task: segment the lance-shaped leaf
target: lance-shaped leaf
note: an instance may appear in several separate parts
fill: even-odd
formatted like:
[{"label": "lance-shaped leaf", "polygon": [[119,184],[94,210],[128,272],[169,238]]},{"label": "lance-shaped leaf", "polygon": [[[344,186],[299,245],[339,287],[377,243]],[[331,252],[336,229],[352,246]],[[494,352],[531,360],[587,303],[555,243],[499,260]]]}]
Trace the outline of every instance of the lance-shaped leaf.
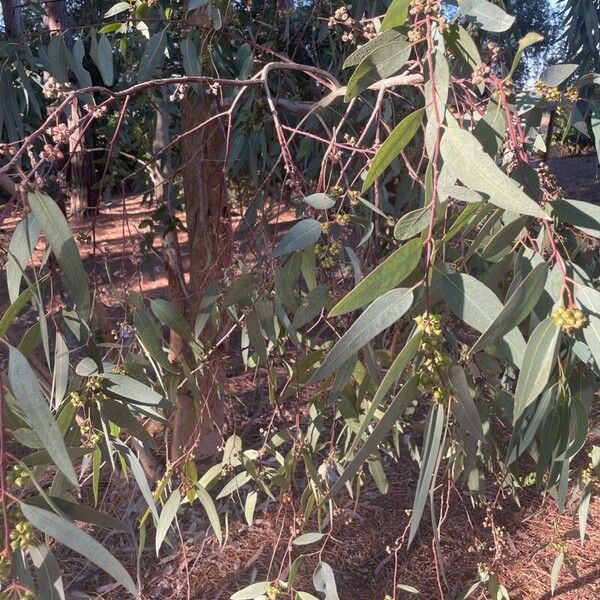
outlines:
[{"label": "lance-shaped leaf", "polygon": [[420,127],[425,109],[421,108],[411,113],[399,123],[378,150],[370,166],[362,186],[362,194],[366,191],[409,143],[413,138]]},{"label": "lance-shaped leaf", "polygon": [[138,82],[142,83],[153,78],[157,71],[161,66],[165,56],[165,52],[167,44],[167,30],[166,29],[153,35],[148,41],[142,58],[140,62],[138,73]]},{"label": "lance-shaped leaf", "polygon": [[469,353],[473,354],[494,343],[520,324],[533,310],[543,292],[548,273],[548,264],[544,262],[539,264],[532,270],[511,295],[506,304],[473,346]]},{"label": "lance-shaped leaf", "polygon": [[157,405],[162,401],[163,397],[153,389],[137,380],[125,375],[114,373],[97,373],[97,376],[108,381],[106,390],[119,398],[129,402],[141,404]]},{"label": "lance-shaped leaf", "polygon": [[517,68],[519,64],[524,51],[530,46],[543,41],[544,37],[536,32],[528,32],[524,37],[519,40],[517,51],[514,56],[510,71],[506,77],[508,79],[512,77]]},{"label": "lance-shaped leaf", "polygon": [[577,69],[579,65],[577,64],[566,64],[558,64],[547,67],[540,76],[540,80],[550,87],[557,87],[571,76]]},{"label": "lance-shaped leaf", "polygon": [[96,58],[95,62],[100,72],[104,84],[109,87],[113,84],[114,78],[113,57],[111,44],[107,36],[102,35],[98,43]]},{"label": "lance-shaped leaf", "polygon": [[316,193],[307,196],[303,198],[304,202],[313,208],[319,210],[326,210],[331,208],[335,205],[335,201],[331,197],[326,194],[322,193]]},{"label": "lance-shaped leaf", "polygon": [[393,30],[394,36],[388,41],[375,48],[362,61],[355,70],[348,83],[345,96],[346,101],[351,100],[371,85],[395,74],[406,64],[412,51],[412,43],[400,32]]},{"label": "lance-shaped leaf", "polygon": [[297,330],[313,320],[316,316],[320,314],[324,307],[328,296],[328,286],[324,284],[312,289],[303,299],[297,311],[294,316],[292,323],[293,327]]},{"label": "lance-shaped leaf", "polygon": [[506,225],[492,237],[492,238],[486,245],[481,252],[481,257],[490,260],[502,258],[507,251],[515,244],[515,241],[529,219],[529,216],[520,216],[515,219]]},{"label": "lance-shaped leaf", "polygon": [[270,586],[270,582],[262,582],[258,582],[251,584],[248,586],[230,596],[230,600],[255,600],[258,598],[263,598],[265,593]]},{"label": "lance-shaped leaf", "polygon": [[388,9],[381,25],[381,29],[384,30],[401,27],[405,24],[408,16],[408,11],[412,0],[393,0]]},{"label": "lance-shaped leaf", "polygon": [[155,299],[150,301],[150,308],[155,317],[162,323],[174,331],[182,337],[189,340],[193,338],[193,335],[189,324],[180,312],[174,308],[172,304],[166,300],[162,299]]},{"label": "lance-shaped leaf", "polygon": [[415,375],[409,379],[392,401],[381,419],[374,428],[364,444],[356,453],[352,461],[348,464],[327,495],[326,500],[335,496],[342,488],[349,479],[354,476],[360,467],[377,448],[385,438],[402,415],[410,403],[416,399],[418,395],[419,378]]},{"label": "lance-shaped leaf", "polygon": [[195,487],[196,494],[200,502],[203,506],[205,510],[211,526],[219,543],[222,544],[223,540],[222,530],[217,510],[214,501],[206,489],[198,482]]},{"label": "lance-shaped leaf", "polygon": [[289,253],[303,249],[316,243],[319,239],[321,235],[321,230],[319,222],[314,219],[306,219],[297,223],[288,231],[284,235],[275,248],[272,254],[273,258],[277,258]]},{"label": "lance-shaped leaf", "polygon": [[400,220],[398,220],[394,228],[394,236],[397,240],[402,241],[407,240],[421,233],[428,225],[430,217],[430,209],[426,207],[407,212]]},{"label": "lance-shaped leaf", "polygon": [[553,369],[554,369],[560,343],[560,329],[554,322],[552,318],[548,317],[538,325],[531,335],[527,345],[515,392],[514,421],[518,419],[526,408],[542,393],[548,382]]},{"label": "lance-shaped leaf", "polygon": [[466,376],[462,367],[458,365],[453,365],[449,370],[448,375],[451,383],[457,395],[457,399],[452,403],[451,408],[454,415],[469,434],[479,440],[483,440],[484,434],[480,416],[474,401],[472,392],[468,384]]},{"label": "lance-shaped leaf", "polygon": [[552,203],[552,209],[554,214],[562,221],[575,227],[585,233],[596,238],[600,238],[600,207],[589,202],[567,199],[560,199]]},{"label": "lance-shaped leaf", "polygon": [[422,463],[417,483],[411,518],[410,528],[408,542],[408,547],[411,544],[417,531],[427,500],[430,488],[434,483],[440,450],[444,423],[444,407],[440,404],[434,404],[431,408],[426,422],[423,442]]},{"label": "lance-shaped leaf", "polygon": [[24,516],[33,526],[86,558],[106,572],[129,591],[133,595],[137,597],[137,592],[135,584],[131,577],[119,561],[99,543],[88,534],[78,528],[71,522],[58,515],[40,508],[21,503],[21,509]]},{"label": "lance-shaped leaf", "polygon": [[8,377],[12,392],[22,408],[24,414],[33,428],[43,445],[58,468],[74,486],[78,487],[78,481],[61,433],[54,417],[50,411],[47,403],[43,396],[35,373],[24,356],[16,348],[9,346],[9,358]]},{"label": "lance-shaped leaf", "polygon": [[409,289],[400,288],[391,290],[373,302],[353,324],[331,350],[321,365],[310,379],[309,384],[313,384],[323,379],[336,370],[373,338],[403,316],[413,303],[413,292]]},{"label": "lance-shaped leaf", "polygon": [[77,312],[85,321],[89,317],[91,306],[87,276],[74,239],[68,225],[65,217],[56,203],[49,197],[38,192],[33,192],[28,194],[28,202],[36,218],[45,234],[47,240],[62,269],[65,286],[74,301]]},{"label": "lance-shaped leaf", "polygon": [[29,546],[28,551],[35,569],[35,573],[40,597],[46,600],[65,600],[65,595],[61,572],[59,565],[49,548],[45,545],[39,546]]},{"label": "lance-shaped leaf", "polygon": [[487,0],[458,0],[458,4],[461,12],[467,21],[476,25],[487,31],[499,33],[510,29],[515,21],[515,17],[508,14],[498,6],[493,4]]},{"label": "lance-shaped leaf", "polygon": [[583,330],[583,335],[596,364],[600,365],[600,292],[592,288],[585,286],[576,286],[575,291],[577,301],[579,302],[586,311],[588,322],[587,326]]},{"label": "lance-shaped leaf", "polygon": [[418,265],[421,256],[422,244],[420,239],[414,239],[405,244],[388,257],[341,300],[330,312],[330,317],[341,315],[366,305],[386,292],[400,284],[409,276]]},{"label": "lance-shaped leaf", "polygon": [[181,503],[181,494],[179,489],[175,489],[165,503],[161,512],[156,529],[155,540],[155,546],[157,557],[161,546],[175,517]]},{"label": "lance-shaped leaf", "polygon": [[8,293],[11,304],[15,302],[19,295],[23,273],[32,254],[40,234],[40,225],[34,215],[30,213],[24,217],[22,221],[16,227],[9,245],[6,266],[6,276]]},{"label": "lance-shaped leaf", "polygon": [[324,594],[324,600],[339,600],[339,597],[335,580],[334,571],[328,563],[324,562],[320,562],[315,570],[313,574],[313,584],[316,590]]},{"label": "lance-shaped leaf", "polygon": [[[443,297],[451,310],[468,325],[481,332],[487,329],[502,310],[502,304],[496,295],[484,284],[470,275],[456,273],[440,275],[440,285]],[[508,360],[512,362],[517,366],[521,365],[525,348],[525,341],[519,330],[516,329],[505,335],[497,344],[498,351]]]},{"label": "lance-shaped leaf", "polygon": [[491,157],[484,152],[483,148],[476,138],[468,131],[454,127],[450,127],[444,132],[441,142],[441,152],[444,160],[458,176],[464,185],[474,190],[483,192],[489,196],[489,202],[505,210],[531,216],[542,219],[548,219],[548,216],[536,202],[524,193],[517,183],[505,174]]}]

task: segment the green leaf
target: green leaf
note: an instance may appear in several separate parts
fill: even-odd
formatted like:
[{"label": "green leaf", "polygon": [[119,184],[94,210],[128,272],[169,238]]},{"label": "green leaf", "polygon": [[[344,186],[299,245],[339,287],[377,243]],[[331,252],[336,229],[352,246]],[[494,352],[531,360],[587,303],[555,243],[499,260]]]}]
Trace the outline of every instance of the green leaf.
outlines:
[{"label": "green leaf", "polygon": [[422,465],[420,470],[415,493],[410,523],[410,528],[408,540],[408,546],[410,546],[417,532],[431,486],[434,485],[436,470],[438,463],[438,458],[441,448],[441,444],[444,422],[444,406],[440,404],[434,404],[431,408],[426,421],[423,443],[422,458]]},{"label": "green leaf", "polygon": [[155,544],[156,554],[158,555],[162,544],[181,504],[181,494],[179,489],[175,489],[165,503],[162,510],[156,527]]},{"label": "green leaf", "polygon": [[306,533],[299,536],[292,541],[293,545],[296,546],[310,545],[319,541],[324,537],[324,534],[316,532],[312,532],[310,533]]},{"label": "green leaf", "polygon": [[39,237],[40,231],[40,225],[34,215],[30,213],[24,217],[15,229],[9,245],[6,266],[6,272],[7,288],[9,299],[11,304],[15,302],[19,295],[22,278],[28,262],[31,257]]},{"label": "green leaf", "polygon": [[509,15],[499,7],[486,0],[458,0],[459,9],[464,16],[466,21],[474,24],[487,31],[498,33],[503,32],[511,28],[515,20],[514,16]]},{"label": "green leaf", "polygon": [[502,258],[507,249],[513,246],[517,237],[529,220],[529,216],[519,216],[499,230],[486,245],[481,252],[481,257],[488,260],[492,260]]},{"label": "green leaf", "polygon": [[597,156],[600,156],[600,102],[596,101],[591,102],[590,119],[590,124],[592,131],[593,138],[594,138]]},{"label": "green leaf", "polygon": [[394,237],[400,241],[408,240],[420,234],[428,225],[430,217],[430,209],[426,207],[414,210],[407,213],[395,224],[394,231]]},{"label": "green leaf", "polygon": [[373,338],[403,316],[413,303],[413,292],[409,289],[400,288],[388,291],[377,299],[363,312],[331,350],[321,365],[310,379],[309,384],[314,384],[327,376],[336,370]]},{"label": "green leaf", "polygon": [[485,349],[485,347],[491,345],[515,328],[533,311],[544,289],[548,273],[548,264],[544,262],[539,264],[532,270],[511,295],[503,308],[493,321],[483,333],[471,349],[470,354],[474,354]]},{"label": "green leaf", "polygon": [[326,194],[322,193],[316,193],[303,197],[304,202],[313,208],[319,210],[326,210],[331,208],[335,205],[335,201],[331,197]]},{"label": "green leaf", "polygon": [[128,376],[115,373],[98,373],[97,376],[108,381],[107,391],[121,399],[134,403],[150,405],[158,405],[162,401],[163,396],[148,386]]},{"label": "green leaf", "polygon": [[471,71],[482,62],[478,47],[469,33],[462,27],[457,24],[456,28],[449,28],[445,33],[446,44],[449,48]]},{"label": "green leaf", "polygon": [[[441,275],[440,284],[442,294],[449,308],[468,325],[479,331],[483,332],[491,325],[502,310],[502,304],[496,295],[484,284],[473,277],[465,274],[452,273]],[[503,340],[496,345],[498,349],[506,359],[512,362],[517,366],[521,365],[525,349],[525,342],[519,330],[514,330],[504,336]]]},{"label": "green leaf", "polygon": [[587,483],[584,488],[578,507],[578,521],[580,537],[580,541],[583,546],[585,539],[585,535],[590,503],[592,494],[591,484]]},{"label": "green leaf", "polygon": [[462,367],[458,365],[454,365],[450,367],[448,375],[451,383],[457,395],[457,400],[451,404],[451,409],[454,415],[465,430],[477,440],[484,440],[484,433],[480,415],[475,404],[472,393],[467,381],[465,373]]},{"label": "green leaf", "polygon": [[140,64],[137,77],[140,84],[153,78],[158,70],[162,65],[165,56],[165,52],[167,44],[167,30],[165,29],[160,32],[153,35],[148,41],[142,58]]},{"label": "green leaf", "polygon": [[307,592],[301,591],[297,591],[296,593],[298,600],[320,600],[317,598],[313,595]]},{"label": "green leaf", "polygon": [[52,388],[52,406],[55,407],[59,406],[64,398],[68,386],[69,374],[69,360],[70,354],[64,338],[58,331],[56,335]]},{"label": "green leaf", "polygon": [[362,194],[366,191],[409,143],[420,128],[425,108],[420,108],[407,116],[399,123],[378,150],[373,159],[370,166],[362,186]]},{"label": "green leaf", "polygon": [[584,338],[594,359],[599,366],[600,364],[600,292],[592,288],[585,286],[575,286],[575,293],[577,301],[586,309],[588,320],[588,324],[583,330]]},{"label": "green leaf", "polygon": [[90,314],[91,306],[87,276],[74,239],[69,228],[65,217],[56,203],[49,197],[36,191],[28,193],[28,202],[33,212],[45,234],[47,240],[61,267],[65,286],[74,301],[77,312],[83,320],[87,320]]},{"label": "green leaf", "polygon": [[579,65],[575,64],[568,64],[558,64],[547,67],[542,73],[539,78],[542,81],[547,85],[551,87],[557,87],[571,76],[577,69]]},{"label": "green leaf", "polygon": [[220,544],[224,543],[223,542],[222,530],[219,518],[215,504],[211,496],[202,485],[198,482],[195,487],[198,498],[200,502],[203,506],[207,515],[210,524]]},{"label": "green leaf", "polygon": [[413,594],[418,594],[421,592],[412,586],[404,584],[398,584],[397,587],[400,590]]},{"label": "green leaf", "polygon": [[9,356],[8,377],[12,392],[19,403],[26,417],[56,465],[60,470],[74,486],[78,488],[78,479],[72,464],[62,436],[54,417],[50,411],[39,386],[37,377],[26,358],[15,347],[9,346]]},{"label": "green leaf", "polygon": [[[419,378],[415,375],[409,379],[392,401],[381,419],[374,428],[364,444],[361,447],[336,481],[327,495],[325,501],[333,497],[338,494],[348,480],[353,477],[361,466],[377,448],[385,438],[394,426],[397,421],[402,415],[410,403],[418,397],[418,392]],[[362,422],[370,423],[366,419]]]},{"label": "green leaf", "polygon": [[459,128],[452,127],[445,130],[441,142],[441,151],[444,161],[449,165],[453,172],[457,173],[463,184],[470,188],[487,194],[491,203],[505,210],[527,215],[542,219],[548,219],[548,216],[536,202],[525,194],[515,181],[510,178],[498,167],[493,159],[484,152],[483,148],[476,138],[469,132]]},{"label": "green leaf", "polygon": [[317,316],[320,314],[324,307],[328,297],[328,285],[322,284],[312,289],[303,299],[292,321],[293,328],[297,330],[313,320]]},{"label": "green leaf", "polygon": [[142,495],[156,522],[158,522],[159,518],[158,512],[152,493],[140,462],[133,452],[123,443],[115,440],[113,443],[127,460],[129,464],[131,471],[142,494]]},{"label": "green leaf", "polygon": [[544,36],[543,36],[536,32],[528,32],[524,37],[519,40],[518,47],[512,62],[511,69],[505,79],[510,79],[513,75],[517,68],[519,64],[524,51],[530,46],[540,42],[544,40]]},{"label": "green leaf", "polygon": [[600,207],[590,202],[566,199],[560,199],[555,201],[551,204],[553,212],[560,220],[575,227],[581,231],[593,237],[600,238]]},{"label": "green leaf", "polygon": [[339,600],[335,578],[333,570],[329,564],[325,562],[320,562],[313,573],[313,585],[317,591],[325,594],[324,600]]},{"label": "green leaf", "polygon": [[506,455],[506,464],[510,465],[529,447],[535,436],[546,415],[551,402],[556,394],[554,389],[550,388],[544,392],[539,401],[529,406],[515,422]]},{"label": "green leaf", "polygon": [[39,597],[45,600],[65,600],[65,593],[60,568],[54,556],[47,545],[36,546],[30,545],[28,551],[35,569],[35,574],[39,593]]},{"label": "green leaf", "polygon": [[551,594],[554,595],[554,594],[560,573],[564,560],[564,552],[560,551],[556,557],[554,561],[552,566],[550,575],[551,587]]},{"label": "green leaf", "polygon": [[408,40],[405,35],[394,30],[390,40],[375,47],[361,62],[355,70],[348,83],[345,96],[345,102],[350,101],[371,85],[395,74],[405,65],[409,58],[412,50],[412,44]]},{"label": "green leaf", "polygon": [[252,584],[237,592],[233,594],[230,598],[230,600],[255,600],[260,597],[266,592],[270,585],[270,582],[258,582]]},{"label": "green leaf", "polygon": [[314,219],[306,219],[297,223],[288,231],[284,235],[275,248],[272,254],[273,258],[277,258],[289,253],[303,249],[316,243],[321,236],[321,230],[319,222]]},{"label": "green leaf", "polygon": [[394,28],[401,27],[405,24],[408,16],[408,10],[412,0],[393,0],[388,9],[381,25],[381,30],[385,30]]},{"label": "green leaf", "polygon": [[106,572],[129,591],[133,596],[138,597],[135,583],[119,561],[87,533],[79,529],[72,523],[60,516],[40,508],[21,503],[21,509],[26,520],[30,522],[33,526],[86,558]]},{"label": "green leaf", "polygon": [[550,316],[538,325],[531,335],[526,347],[522,366],[517,383],[515,394],[514,421],[518,419],[526,408],[542,393],[548,382],[551,373],[554,368],[560,344],[560,330]]},{"label": "green leaf", "polygon": [[496,157],[505,139],[507,128],[506,116],[504,110],[493,95],[487,105],[486,111],[484,115],[477,123],[473,132],[474,136],[481,144],[485,153],[491,157]]},{"label": "green leaf", "polygon": [[104,15],[105,19],[121,13],[129,10],[131,5],[127,2],[118,2],[111,7]]},{"label": "green leaf", "polygon": [[4,337],[15,318],[23,308],[32,298],[32,289],[27,287],[7,309],[0,320],[0,337]]},{"label": "green leaf", "polygon": [[174,308],[172,304],[166,300],[162,299],[150,300],[150,308],[152,312],[159,321],[174,331],[185,339],[189,340],[193,339],[193,335],[186,320],[180,312]]},{"label": "green leaf", "polygon": [[109,87],[113,84],[114,79],[113,56],[111,43],[105,35],[102,35],[99,40],[97,50],[97,60],[95,61],[103,81],[106,86]]},{"label": "green leaf", "polygon": [[[108,530],[130,534],[132,529],[116,518],[89,507],[54,496],[49,496],[49,502],[66,517],[73,521],[83,522],[101,527]],[[41,496],[35,496],[27,499],[27,504],[39,508],[47,510],[51,510],[52,506]]]},{"label": "green leaf", "polygon": [[343,65],[344,69],[357,66],[374,51],[382,47],[385,47],[401,38],[399,32],[392,30],[385,31],[381,31],[377,36],[358,48],[347,57]]},{"label": "green leaf", "polygon": [[421,239],[415,239],[408,242],[389,256],[340,301],[330,312],[329,317],[338,316],[365,306],[386,292],[402,283],[414,270],[418,266],[422,249]]}]

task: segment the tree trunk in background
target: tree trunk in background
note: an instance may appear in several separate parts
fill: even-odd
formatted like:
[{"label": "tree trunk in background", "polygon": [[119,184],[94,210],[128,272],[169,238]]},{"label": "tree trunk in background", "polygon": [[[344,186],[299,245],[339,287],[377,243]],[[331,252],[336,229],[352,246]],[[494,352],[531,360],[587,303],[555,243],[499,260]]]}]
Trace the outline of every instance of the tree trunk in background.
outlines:
[{"label": "tree trunk in background", "polygon": [[23,32],[21,14],[21,4],[20,0],[1,0],[2,11],[2,15],[4,23],[4,27],[6,34],[6,38],[10,41],[17,41],[21,36]]},{"label": "tree trunk in background", "polygon": [[[73,103],[67,118],[67,125],[72,132],[69,138],[68,149],[69,166],[67,173],[69,209],[70,216],[80,220],[98,203],[94,192],[95,174],[93,155],[88,149],[93,147],[93,131],[89,127],[85,132],[79,124],[82,116],[80,103]],[[43,3],[46,14],[44,21],[51,35],[62,33],[70,26],[71,21],[68,14],[65,0],[53,0]],[[64,39],[68,49],[72,50],[74,36],[70,33],[65,33]]]},{"label": "tree trunk in background", "polygon": [[[189,285],[190,296],[186,304],[184,314],[193,329],[201,299],[210,285],[221,278],[222,269],[231,264],[231,228],[228,213],[228,201],[223,161],[225,142],[223,123],[215,121],[182,138],[181,145],[181,156],[185,205],[189,242],[190,262]],[[202,406],[197,405],[189,390],[182,390],[174,416],[171,449],[172,458],[176,458],[193,446],[195,458],[204,458],[215,454],[222,440],[222,430],[224,423],[224,405],[222,397],[226,376],[224,362],[227,348],[222,347],[214,353],[198,375],[196,382]],[[208,119],[214,112],[214,101],[211,94],[201,95],[190,89],[182,103],[182,132],[189,131]],[[202,334],[202,342],[210,347],[217,341],[218,332],[207,326]]]}]

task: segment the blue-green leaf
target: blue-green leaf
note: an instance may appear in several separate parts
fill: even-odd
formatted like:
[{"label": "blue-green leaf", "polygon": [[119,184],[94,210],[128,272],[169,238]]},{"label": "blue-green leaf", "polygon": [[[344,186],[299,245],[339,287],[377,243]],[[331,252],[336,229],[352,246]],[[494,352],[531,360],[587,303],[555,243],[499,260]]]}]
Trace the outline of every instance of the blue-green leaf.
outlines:
[{"label": "blue-green leaf", "polygon": [[16,348],[9,346],[9,366],[8,371],[9,381],[13,394],[19,403],[26,417],[56,465],[72,484],[77,487],[78,481],[61,433],[54,417],[50,411],[48,405],[43,396],[35,373],[24,356]]}]

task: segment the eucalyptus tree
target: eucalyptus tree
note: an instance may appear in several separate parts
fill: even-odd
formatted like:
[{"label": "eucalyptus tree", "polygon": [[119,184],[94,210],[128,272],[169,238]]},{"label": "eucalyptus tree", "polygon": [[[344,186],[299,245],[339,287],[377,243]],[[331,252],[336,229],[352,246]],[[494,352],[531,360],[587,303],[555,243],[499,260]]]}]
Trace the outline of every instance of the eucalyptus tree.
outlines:
[{"label": "eucalyptus tree", "polygon": [[[8,590],[65,597],[61,572],[42,533],[56,539],[98,565],[134,596],[142,588],[109,551],[73,523],[82,521],[137,537],[139,562],[151,531],[159,554],[180,511],[200,505],[218,542],[225,543],[222,511],[237,503],[251,524],[260,498],[266,503],[298,498],[304,512],[290,530],[277,580],[259,579],[233,598],[275,597],[283,589],[298,598],[310,597],[296,577],[308,544],[328,544],[340,513],[336,505],[342,494],[356,495],[369,479],[386,494],[388,472],[406,445],[419,470],[409,525],[393,551],[412,545],[429,501],[434,545],[438,548],[440,486],[461,486],[476,504],[486,495],[486,474],[496,475],[503,495],[518,500],[522,487],[534,485],[555,496],[562,510],[573,485],[582,542],[600,459],[600,449],[588,433],[596,426],[594,406],[600,358],[597,240],[600,236],[599,208],[566,197],[547,167],[535,162],[542,111],[550,96],[569,112],[588,77],[572,80],[576,65],[560,64],[545,69],[535,90],[520,90],[512,80],[524,50],[541,38],[533,32],[521,38],[513,61],[504,65],[501,54],[474,41],[510,33],[516,18],[488,0],[459,0],[453,12],[436,0],[393,0],[384,16],[380,3],[358,2],[329,11],[323,3],[303,4],[292,12],[280,3],[223,4],[193,0],[183,9],[168,3],[118,2],[109,8],[101,30],[90,28],[73,46],[54,40],[32,52],[13,55],[10,93],[16,108],[4,121],[6,142],[0,171],[24,196],[25,212],[11,240],[6,271],[10,305],[0,322],[2,341],[16,316],[29,309],[38,317],[19,341],[8,346],[8,368],[0,389],[3,543],[2,566],[8,573]],[[169,298],[149,301],[128,288],[126,317],[111,342],[93,336],[94,296],[67,221],[49,194],[40,170],[60,157],[47,141],[59,117],[82,98],[88,107],[78,126],[106,125],[106,169],[99,186],[127,163],[118,146],[141,129],[138,152],[149,152],[119,184],[150,180],[166,210],[156,212],[149,226],[161,238],[169,276]],[[242,364],[264,383],[264,408],[273,412],[266,428],[246,436],[217,416],[223,357],[238,330]],[[104,469],[130,474],[143,496],[143,508],[130,523],[106,515],[82,501],[82,486],[97,503]],[[174,423],[169,455],[159,473],[145,474],[139,457],[157,444],[140,422]],[[185,209],[191,266],[187,274],[179,255],[175,211],[179,199]],[[315,591],[337,597],[334,571],[322,561],[312,575]],[[298,219],[282,236],[273,237],[268,215],[294,208]],[[43,231],[54,260],[30,266],[34,243]],[[45,87],[47,102],[34,113],[44,70],[60,83]],[[194,459],[217,449],[207,469]],[[233,244],[242,241],[245,248],[232,265]],[[552,579],[553,588],[564,556],[558,556]],[[492,590],[492,576],[473,583]],[[239,210],[239,226],[232,231],[232,210]],[[46,310],[57,288],[63,296]],[[182,181],[182,195],[167,196]],[[64,85],[73,74],[80,87]],[[6,450],[5,436],[19,451]]]}]

